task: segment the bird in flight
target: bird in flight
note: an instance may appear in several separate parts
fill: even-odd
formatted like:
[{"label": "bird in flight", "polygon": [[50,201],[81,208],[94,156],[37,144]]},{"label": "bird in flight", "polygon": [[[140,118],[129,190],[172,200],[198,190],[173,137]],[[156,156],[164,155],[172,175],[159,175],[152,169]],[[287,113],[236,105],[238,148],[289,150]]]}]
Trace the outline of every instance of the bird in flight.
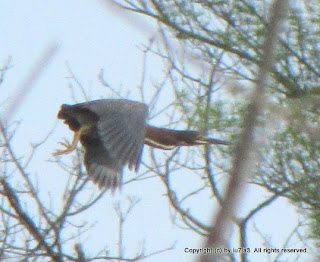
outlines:
[{"label": "bird in flight", "polygon": [[229,145],[229,142],[202,136],[199,132],[187,130],[183,131],[151,126],[146,123],[148,108],[147,104],[124,99],[103,99],[72,105],[63,104],[58,114],[58,118],[63,120],[75,134],[71,143],[66,140],[60,143],[64,148],[53,153],[54,157],[69,153],[76,149],[79,140],[84,148],[84,162],[90,178],[101,188],[112,189],[113,191],[121,186],[122,180],[122,171],[124,166],[128,166],[129,169],[133,169],[137,172],[140,162],[144,144],[156,148],[167,150],[180,146],[189,146],[207,144],[212,144]]}]

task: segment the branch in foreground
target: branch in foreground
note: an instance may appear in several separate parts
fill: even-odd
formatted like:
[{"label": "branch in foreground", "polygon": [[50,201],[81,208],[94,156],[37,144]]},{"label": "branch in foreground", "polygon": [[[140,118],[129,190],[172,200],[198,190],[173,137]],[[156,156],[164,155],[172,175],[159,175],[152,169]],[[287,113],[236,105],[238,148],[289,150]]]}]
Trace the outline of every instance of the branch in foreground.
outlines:
[{"label": "branch in foreground", "polygon": [[[253,170],[254,137],[256,129],[258,117],[262,114],[265,102],[266,85],[265,85],[268,75],[273,63],[273,52],[275,47],[279,29],[280,22],[283,16],[286,5],[286,0],[278,0],[274,2],[272,13],[270,20],[269,31],[265,40],[263,55],[260,66],[260,72],[257,79],[256,89],[253,95],[251,103],[248,108],[247,114],[245,120],[245,127],[241,138],[236,150],[233,166],[231,173],[231,179],[228,185],[226,197],[223,203],[220,211],[215,221],[215,225],[212,229],[205,245],[205,247],[217,247],[225,245],[228,242],[230,229],[232,224],[232,217],[234,217],[236,207],[239,206],[239,201],[246,179],[249,174],[248,170]],[[216,255],[203,254],[200,259],[201,262],[208,262],[218,258]]]},{"label": "branch in foreground", "polygon": [[29,217],[27,213],[25,213],[21,206],[20,201],[16,194],[9,184],[6,180],[2,178],[0,181],[3,187],[3,189],[8,201],[21,220],[21,221],[25,226],[30,233],[35,239],[45,250],[49,257],[50,256],[53,260],[54,261],[62,261],[62,259],[59,254],[55,253],[45,240],[45,239],[41,234],[31,218]]}]

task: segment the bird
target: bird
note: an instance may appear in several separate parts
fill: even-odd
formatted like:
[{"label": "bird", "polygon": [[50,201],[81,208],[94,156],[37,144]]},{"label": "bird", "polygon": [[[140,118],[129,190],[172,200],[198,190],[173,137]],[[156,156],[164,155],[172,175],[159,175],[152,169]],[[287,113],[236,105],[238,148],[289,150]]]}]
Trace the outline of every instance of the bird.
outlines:
[{"label": "bird", "polygon": [[138,171],[144,144],[154,148],[165,150],[169,150],[181,146],[190,146],[208,144],[229,145],[230,142],[212,138],[201,135],[198,131],[188,130],[177,130],[157,127],[147,124],[148,106],[144,103],[134,101],[125,99],[102,99],[71,105],[63,104],[60,109],[57,116],[60,119],[74,132],[74,137],[70,143],[65,139],[59,143],[64,149],[57,150],[52,154],[56,157],[69,153],[76,149],[79,141],[84,146],[84,163],[88,173],[89,178],[101,189],[110,189],[113,191],[121,187],[123,169],[126,165],[130,170]]}]

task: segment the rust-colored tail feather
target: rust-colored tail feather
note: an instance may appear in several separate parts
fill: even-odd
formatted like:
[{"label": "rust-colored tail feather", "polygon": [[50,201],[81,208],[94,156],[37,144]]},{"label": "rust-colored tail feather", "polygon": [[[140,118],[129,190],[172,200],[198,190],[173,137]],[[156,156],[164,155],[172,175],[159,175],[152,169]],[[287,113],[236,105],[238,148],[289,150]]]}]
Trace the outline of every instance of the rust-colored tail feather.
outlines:
[{"label": "rust-colored tail feather", "polygon": [[196,145],[211,144],[230,145],[230,142],[212,138],[210,138],[200,135],[198,131],[184,130],[176,130],[163,128],[159,128],[151,126],[147,126],[146,132],[145,143],[150,146],[161,149],[168,150],[172,149],[178,146],[191,146]]},{"label": "rust-colored tail feather", "polygon": [[232,144],[228,141],[221,140],[217,139],[211,138],[201,136],[197,138],[196,142],[197,142],[201,144],[214,144],[225,145],[229,145]]}]

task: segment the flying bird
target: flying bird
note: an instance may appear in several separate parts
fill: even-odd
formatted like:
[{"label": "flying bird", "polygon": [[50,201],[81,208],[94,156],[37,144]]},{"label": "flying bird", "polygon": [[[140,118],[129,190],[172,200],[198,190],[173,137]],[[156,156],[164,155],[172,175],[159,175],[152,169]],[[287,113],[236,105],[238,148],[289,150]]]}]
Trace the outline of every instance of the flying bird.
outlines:
[{"label": "flying bird", "polygon": [[144,144],[156,148],[167,150],[180,146],[189,146],[205,144],[212,144],[229,145],[229,142],[202,136],[199,132],[187,130],[183,131],[157,127],[146,124],[148,109],[147,104],[124,99],[103,99],[72,105],[63,104],[58,114],[58,118],[63,120],[75,134],[71,143],[66,140],[60,143],[64,148],[53,153],[54,157],[72,152],[80,141],[84,148],[84,162],[90,178],[101,188],[112,189],[113,191],[121,186],[122,180],[122,171],[124,166],[128,166],[129,169],[134,169],[137,173],[139,166]]}]

